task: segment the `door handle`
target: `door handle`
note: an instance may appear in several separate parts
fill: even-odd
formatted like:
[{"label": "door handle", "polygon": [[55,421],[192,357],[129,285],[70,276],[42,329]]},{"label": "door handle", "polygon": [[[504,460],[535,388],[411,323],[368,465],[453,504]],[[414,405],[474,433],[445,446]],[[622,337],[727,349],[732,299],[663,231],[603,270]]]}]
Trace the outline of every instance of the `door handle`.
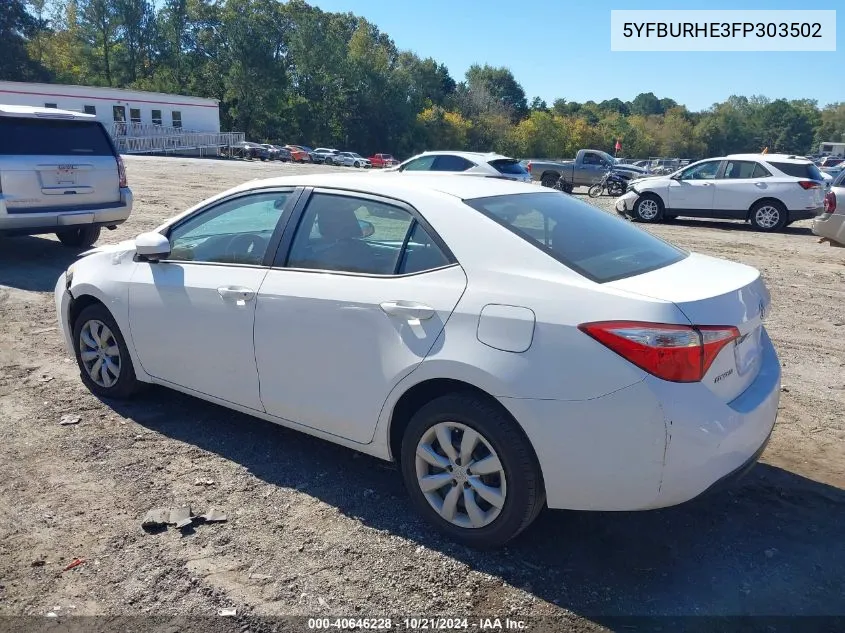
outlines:
[{"label": "door handle", "polygon": [[702,183],[702,187],[703,186],[709,187],[714,185],[711,183]]},{"label": "door handle", "polygon": [[216,288],[218,293],[223,299],[235,299],[239,305],[243,305],[247,301],[252,300],[255,296],[255,292],[249,288],[237,286],[224,286]]},{"label": "door handle", "polygon": [[407,301],[387,301],[380,304],[381,309],[388,315],[405,317],[409,319],[426,320],[432,318],[436,311],[431,307],[420,303]]}]

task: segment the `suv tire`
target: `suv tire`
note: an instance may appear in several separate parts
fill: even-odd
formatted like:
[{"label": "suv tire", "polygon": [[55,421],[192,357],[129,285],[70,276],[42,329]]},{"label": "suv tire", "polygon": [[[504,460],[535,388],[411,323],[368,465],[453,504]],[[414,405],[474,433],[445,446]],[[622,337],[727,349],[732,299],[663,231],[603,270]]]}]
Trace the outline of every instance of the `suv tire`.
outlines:
[{"label": "suv tire", "polygon": [[89,226],[63,230],[56,233],[59,240],[65,246],[80,248],[89,248],[98,240],[102,229],[98,226]]}]

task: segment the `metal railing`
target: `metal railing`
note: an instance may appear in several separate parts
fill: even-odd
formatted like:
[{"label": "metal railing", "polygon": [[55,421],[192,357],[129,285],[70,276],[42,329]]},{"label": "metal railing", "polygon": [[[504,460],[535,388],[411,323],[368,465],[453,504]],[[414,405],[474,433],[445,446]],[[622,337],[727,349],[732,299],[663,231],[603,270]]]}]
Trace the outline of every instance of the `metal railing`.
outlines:
[{"label": "metal railing", "polygon": [[176,153],[189,150],[199,150],[202,155],[208,150],[214,150],[215,154],[219,148],[245,141],[245,134],[241,132],[224,132],[220,133],[206,132],[187,132],[177,128],[163,128],[170,130],[170,134],[166,134],[150,136],[113,136],[119,152],[129,154],[158,153]]}]

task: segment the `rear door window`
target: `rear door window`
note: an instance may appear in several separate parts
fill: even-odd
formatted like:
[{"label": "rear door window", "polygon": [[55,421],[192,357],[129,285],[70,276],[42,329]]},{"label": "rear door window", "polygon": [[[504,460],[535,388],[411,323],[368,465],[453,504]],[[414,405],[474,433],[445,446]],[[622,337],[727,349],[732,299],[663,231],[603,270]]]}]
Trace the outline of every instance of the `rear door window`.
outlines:
[{"label": "rear door window", "polygon": [[771,173],[764,167],[760,164],[756,162],[752,178],[760,178],[771,177]]},{"label": "rear door window", "polygon": [[488,216],[574,271],[597,283],[603,283],[638,275],[670,265],[687,257],[688,253],[623,220],[565,194],[557,192],[539,192],[464,200],[465,203]]},{"label": "rear door window", "polygon": [[476,165],[463,157],[451,155],[441,155],[436,158],[432,169],[435,171],[462,172],[468,170]]},{"label": "rear door window", "polygon": [[723,179],[748,179],[752,178],[755,170],[756,163],[749,161],[728,160],[724,172]]},{"label": "rear door window", "polygon": [[823,181],[824,179],[819,169],[814,164],[809,162],[803,163],[794,163],[767,161],[774,167],[785,174],[798,178],[802,178],[819,181]]},{"label": "rear door window", "polygon": [[6,117],[0,117],[0,155],[50,155],[73,156],[113,156],[113,149],[107,134],[101,124],[93,121],[77,121],[54,119],[37,119]]},{"label": "rear door window", "polygon": [[425,156],[409,161],[402,169],[402,171],[414,171],[418,170],[423,171],[428,171],[432,169],[432,166],[437,156],[429,155],[430,156]]},{"label": "rear door window", "polygon": [[489,164],[501,174],[510,175],[527,175],[528,173],[519,161],[512,159],[499,159],[488,162]]}]

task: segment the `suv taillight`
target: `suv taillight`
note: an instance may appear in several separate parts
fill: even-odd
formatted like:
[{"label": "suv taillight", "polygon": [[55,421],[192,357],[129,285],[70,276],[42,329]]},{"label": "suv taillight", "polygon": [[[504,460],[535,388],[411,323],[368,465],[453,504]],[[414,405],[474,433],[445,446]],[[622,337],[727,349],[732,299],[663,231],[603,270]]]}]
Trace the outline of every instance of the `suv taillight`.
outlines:
[{"label": "suv taillight", "polygon": [[824,202],[824,212],[830,214],[834,213],[836,209],[836,195],[831,191],[825,195]]},{"label": "suv taillight", "polygon": [[821,184],[815,181],[799,181],[798,184],[805,190],[816,189],[821,187]]},{"label": "suv taillight", "polygon": [[738,329],[732,326],[690,326],[627,321],[609,321],[583,324],[578,326],[580,330],[633,364],[661,379],[673,382],[698,382],[703,379],[716,357],[723,348],[740,336]]},{"label": "suv taillight", "polygon": [[119,187],[124,188],[128,186],[127,176],[124,163],[121,157],[117,154],[116,158],[119,180]]}]

